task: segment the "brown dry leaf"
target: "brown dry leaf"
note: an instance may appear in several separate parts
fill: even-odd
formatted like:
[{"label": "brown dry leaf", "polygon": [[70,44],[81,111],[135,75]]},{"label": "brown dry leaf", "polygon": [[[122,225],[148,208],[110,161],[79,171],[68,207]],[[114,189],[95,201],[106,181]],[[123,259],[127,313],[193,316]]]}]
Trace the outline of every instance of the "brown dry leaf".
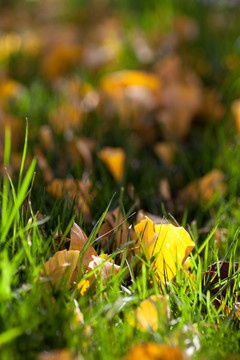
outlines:
[{"label": "brown dry leaf", "polygon": [[46,182],[49,183],[53,180],[54,176],[53,172],[48,163],[47,160],[40,147],[40,146],[35,145],[37,146],[34,146],[34,153],[36,157],[39,168],[42,170],[43,176]]},{"label": "brown dry leaf", "polygon": [[171,199],[171,193],[169,183],[167,178],[164,178],[159,181],[159,194],[162,200],[163,199],[165,201],[170,201]]},{"label": "brown dry leaf", "polygon": [[130,350],[128,354],[124,356],[123,360],[140,360],[138,359],[145,360],[182,360],[186,359],[182,351],[177,347],[175,347],[153,343],[146,343],[144,344],[136,345]]},{"label": "brown dry leaf", "polygon": [[154,255],[155,259],[152,265],[155,271],[156,279],[164,283],[174,278],[178,268],[179,270],[193,249],[195,245],[186,230],[182,227],[177,227],[171,224],[162,224],[158,225],[153,223],[150,219],[147,218],[136,225],[134,227],[135,232],[137,237],[140,242],[140,247],[150,260]]},{"label": "brown dry leaf", "polygon": [[54,196],[61,199],[64,199],[67,193],[69,195],[69,199],[73,201],[75,198],[76,204],[76,208],[81,210],[83,215],[84,220],[89,221],[91,218],[91,214],[90,209],[88,203],[93,200],[94,196],[91,192],[92,184],[89,179],[84,180],[64,179],[55,179],[47,185],[47,191]]},{"label": "brown dry leaf", "polygon": [[240,99],[236,99],[232,104],[231,109],[234,117],[235,125],[236,129],[239,134],[240,130]]},{"label": "brown dry leaf", "polygon": [[96,144],[94,140],[93,139],[81,137],[75,140],[72,140],[68,142],[67,150],[68,150],[71,159],[73,163],[76,163],[80,161],[83,161],[85,168],[86,173],[88,174],[91,172],[93,165],[92,154],[95,148]]},{"label": "brown dry leaf", "polygon": [[150,213],[145,211],[142,209],[141,209],[137,212],[136,221],[137,225],[139,223],[143,220],[146,220],[146,218],[150,219],[154,224],[169,224],[169,221],[161,217]]},{"label": "brown dry leaf", "polygon": [[225,174],[221,170],[217,169],[213,169],[213,170],[205,175],[201,178],[188,184],[185,188],[180,191],[179,196],[179,200],[184,203],[187,201],[191,201],[195,203],[198,201],[199,197],[202,197],[205,202],[209,202],[212,198],[215,192],[219,191],[223,195],[226,190],[226,184],[223,182]]},{"label": "brown dry leaf", "polygon": [[121,181],[122,177],[123,177],[125,161],[126,156],[125,153],[122,148],[104,147],[98,154],[99,157],[105,164],[115,179],[117,181]]},{"label": "brown dry leaf", "polygon": [[165,141],[167,142],[157,142],[154,146],[154,151],[155,153],[162,162],[166,165],[172,165],[174,161],[175,153],[176,149],[173,143],[169,142]]},{"label": "brown dry leaf", "polygon": [[76,44],[64,43],[56,44],[50,49],[45,54],[42,61],[41,68],[41,73],[48,79],[53,79],[58,77],[62,75],[78,64],[79,64],[82,57],[82,50],[80,46]]},{"label": "brown dry leaf", "polygon": [[194,116],[199,112],[202,104],[202,87],[199,79],[196,74],[189,71],[187,73],[183,68],[180,58],[174,54],[166,57],[159,61],[156,67],[156,71],[161,78],[163,82],[164,91],[162,91],[158,102],[160,108],[157,115],[157,120],[162,129],[166,139],[173,138],[182,139],[189,133]]},{"label": "brown dry leaf", "polygon": [[170,317],[170,309],[168,305],[168,296],[160,295],[153,295],[146,299],[142,301],[138,307],[134,311],[127,313],[127,322],[131,325],[142,331],[147,331],[152,330],[157,331],[159,327],[160,322],[168,321]]},{"label": "brown dry leaf", "polygon": [[45,275],[51,278],[54,283],[55,287],[59,287],[58,286],[61,281],[64,286],[65,283],[69,289],[73,285],[75,281],[77,276],[76,269],[78,262],[80,252],[75,250],[66,251],[68,250],[64,250],[62,251],[57,251],[45,264],[44,269],[41,270],[41,275]]},{"label": "brown dry leaf", "polygon": [[74,359],[70,353],[67,349],[63,349],[59,350],[45,351],[38,355],[37,360],[74,360]]},{"label": "brown dry leaf", "polygon": [[[103,258],[99,256],[92,256],[92,260],[93,259],[88,265],[88,267],[89,271],[93,270],[99,266],[99,265],[103,265],[100,268],[100,273],[103,280],[103,284],[106,284],[110,278],[110,277],[115,275],[119,272],[120,268],[120,266],[116,265],[113,263],[109,261],[107,261]],[[99,271],[96,271],[94,274],[95,278],[96,277],[99,275]]]},{"label": "brown dry leaf", "polygon": [[[87,236],[86,235],[82,229],[74,222],[72,228],[71,227],[70,241],[70,245],[69,250],[77,250],[81,252],[88,240]],[[97,256],[97,254],[94,248],[90,245],[88,245],[83,254],[81,260],[81,262],[84,268],[84,272],[86,271],[88,267],[90,262],[94,259],[93,258],[92,256]]]},{"label": "brown dry leaf", "polygon": [[53,134],[52,131],[51,127],[48,125],[42,125],[39,130],[39,134],[41,146],[46,152],[52,151],[54,148]]}]

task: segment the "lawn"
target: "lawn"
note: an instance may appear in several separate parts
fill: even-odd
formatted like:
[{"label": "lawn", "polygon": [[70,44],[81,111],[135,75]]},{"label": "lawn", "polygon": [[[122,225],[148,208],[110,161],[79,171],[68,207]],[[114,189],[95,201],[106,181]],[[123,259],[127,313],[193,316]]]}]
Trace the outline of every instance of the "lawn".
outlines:
[{"label": "lawn", "polygon": [[4,1],[0,4],[0,304],[0,360],[55,360],[110,359],[118,360],[240,359],[239,229],[240,215],[240,54],[238,1],[138,1],[82,0]]}]

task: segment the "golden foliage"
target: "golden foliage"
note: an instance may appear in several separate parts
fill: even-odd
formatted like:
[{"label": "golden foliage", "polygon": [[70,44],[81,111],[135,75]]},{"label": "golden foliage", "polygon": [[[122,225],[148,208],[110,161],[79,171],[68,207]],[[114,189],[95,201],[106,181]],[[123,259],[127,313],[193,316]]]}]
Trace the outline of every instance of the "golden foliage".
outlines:
[{"label": "golden foliage", "polygon": [[140,246],[149,259],[150,259],[154,256],[153,268],[155,272],[156,277],[160,279],[164,283],[174,278],[178,268],[179,270],[193,249],[195,245],[186,230],[182,227],[177,227],[171,224],[162,224],[158,225],[153,223],[151,220],[146,218],[134,227],[136,233],[140,242]]},{"label": "golden foliage", "polygon": [[144,343],[146,344],[135,345],[123,359],[124,360],[139,360],[137,359],[146,360],[184,360],[185,358],[184,354],[182,352],[178,347],[174,347],[152,343]]}]

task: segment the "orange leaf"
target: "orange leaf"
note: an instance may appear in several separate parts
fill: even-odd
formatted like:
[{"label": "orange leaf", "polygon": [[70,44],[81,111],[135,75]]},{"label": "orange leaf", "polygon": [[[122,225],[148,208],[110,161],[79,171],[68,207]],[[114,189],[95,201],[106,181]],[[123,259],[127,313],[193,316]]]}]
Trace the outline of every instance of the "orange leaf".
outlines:
[{"label": "orange leaf", "polygon": [[124,360],[140,360],[138,359],[145,360],[184,360],[184,356],[180,349],[177,347],[173,347],[165,345],[161,345],[153,343],[147,343],[143,344],[137,345],[136,346],[132,348],[129,352],[123,359]]},{"label": "orange leaf", "polygon": [[124,150],[120,148],[106,147],[100,151],[98,155],[100,159],[104,162],[107,167],[112,174],[116,181],[120,181],[122,179],[124,170],[125,156]]}]

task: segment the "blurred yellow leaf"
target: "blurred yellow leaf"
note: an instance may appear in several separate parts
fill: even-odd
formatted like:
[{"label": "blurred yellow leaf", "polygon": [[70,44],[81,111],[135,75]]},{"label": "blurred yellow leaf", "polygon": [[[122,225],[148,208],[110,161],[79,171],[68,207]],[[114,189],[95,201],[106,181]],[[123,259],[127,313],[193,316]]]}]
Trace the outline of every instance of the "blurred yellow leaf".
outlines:
[{"label": "blurred yellow leaf", "polygon": [[183,265],[188,256],[193,249],[195,245],[186,230],[182,227],[177,227],[171,224],[162,224],[158,225],[153,223],[150,219],[145,219],[134,227],[136,233],[140,241],[140,246],[150,259],[154,256],[155,258],[153,265],[153,267],[156,272],[157,277],[159,277],[163,283],[174,278],[178,269]]},{"label": "blurred yellow leaf", "polygon": [[234,118],[236,128],[238,133],[240,132],[240,99],[236,99],[238,100],[235,100],[232,104],[231,108]]},{"label": "blurred yellow leaf", "polygon": [[146,299],[141,302],[137,309],[127,314],[127,319],[128,323],[135,327],[139,330],[144,331],[152,330],[157,331],[159,326],[159,322],[164,318],[164,320],[168,320],[170,317],[170,310],[168,304],[168,296],[160,295],[153,295]]},{"label": "blurred yellow leaf", "polygon": [[199,197],[203,198],[205,202],[209,202],[212,198],[215,192],[218,191],[222,194],[226,191],[226,184],[223,183],[224,178],[224,174],[221,170],[217,169],[213,169],[213,170],[205,175],[201,178],[188,184],[184,189],[180,191],[179,196],[179,200],[185,202],[189,200],[196,203],[198,201]]},{"label": "blurred yellow leaf", "polygon": [[99,158],[105,163],[109,170],[112,174],[116,181],[120,181],[122,179],[124,170],[125,158],[125,153],[122,148],[104,147],[98,154]]},{"label": "blurred yellow leaf", "polygon": [[183,360],[186,358],[185,357],[181,350],[177,347],[173,347],[165,345],[162,345],[154,343],[147,343],[143,344],[135,345],[123,359],[124,360],[179,360]]},{"label": "blurred yellow leaf", "polygon": [[123,70],[107,75],[102,79],[101,86],[104,91],[110,94],[114,95],[114,92],[116,92],[122,88],[125,88],[129,86],[140,86],[145,87],[154,92],[158,92],[161,85],[160,79],[156,75],[149,73],[141,71],[133,70]]}]

